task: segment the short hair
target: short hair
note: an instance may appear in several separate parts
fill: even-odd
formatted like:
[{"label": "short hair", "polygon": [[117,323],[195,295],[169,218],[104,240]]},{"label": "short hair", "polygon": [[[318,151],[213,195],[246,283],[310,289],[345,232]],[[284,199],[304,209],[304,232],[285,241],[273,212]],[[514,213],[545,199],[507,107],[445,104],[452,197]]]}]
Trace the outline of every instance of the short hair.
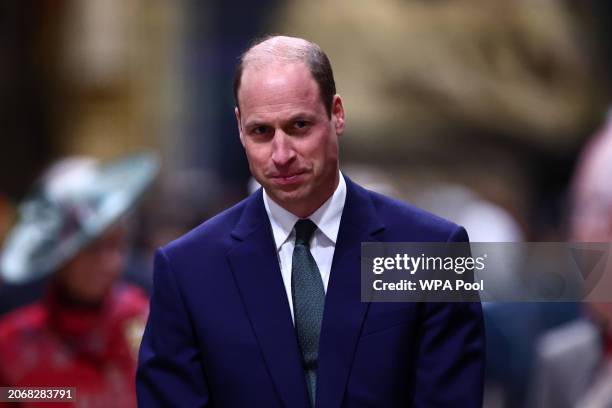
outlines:
[{"label": "short hair", "polygon": [[[333,98],[336,93],[336,87],[331,64],[328,57],[322,49],[316,44],[310,41],[304,40],[304,46],[288,45],[277,47],[272,46],[262,52],[264,56],[273,59],[289,62],[301,62],[305,63],[318,86],[320,93],[320,97],[325,107],[328,116],[331,118]],[[240,55],[235,71],[233,86],[234,99],[239,110],[238,94],[240,89],[243,72],[245,68],[249,63],[257,61],[262,65],[260,53],[255,58],[251,55],[254,48],[269,40],[279,37],[275,35],[266,35],[266,36],[256,39],[245,52]]]}]

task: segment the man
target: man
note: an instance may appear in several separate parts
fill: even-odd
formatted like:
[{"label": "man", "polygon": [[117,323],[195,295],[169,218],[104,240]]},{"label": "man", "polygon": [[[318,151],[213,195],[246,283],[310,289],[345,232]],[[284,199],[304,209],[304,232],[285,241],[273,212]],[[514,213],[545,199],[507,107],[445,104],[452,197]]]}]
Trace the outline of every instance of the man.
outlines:
[{"label": "man", "polygon": [[298,38],[270,37],[254,45],[242,57],[235,76],[236,115],[240,137],[253,175],[264,188],[165,247],[156,253],[154,285],[150,315],[140,351],[137,389],[140,406],[280,407],[431,406],[477,407],[481,405],[483,373],[483,329],[480,304],[370,303],[360,302],[360,243],[370,241],[467,241],[465,229],[392,199],[364,190],[339,172],[338,139],[346,125],[342,98],[336,94],[330,62],[317,45]]}]

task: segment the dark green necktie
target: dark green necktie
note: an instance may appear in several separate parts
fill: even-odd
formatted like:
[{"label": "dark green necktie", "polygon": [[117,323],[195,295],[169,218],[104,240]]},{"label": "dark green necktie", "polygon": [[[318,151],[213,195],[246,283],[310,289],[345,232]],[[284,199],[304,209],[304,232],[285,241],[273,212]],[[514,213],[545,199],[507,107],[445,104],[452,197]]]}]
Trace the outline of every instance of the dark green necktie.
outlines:
[{"label": "dark green necktie", "polygon": [[325,292],[320,272],[309,248],[312,236],[317,227],[311,220],[303,219],[295,223],[296,240],[292,258],[292,274],[291,283],[295,326],[300,347],[311,401],[311,406],[315,406],[316,379],[319,339],[325,299]]}]

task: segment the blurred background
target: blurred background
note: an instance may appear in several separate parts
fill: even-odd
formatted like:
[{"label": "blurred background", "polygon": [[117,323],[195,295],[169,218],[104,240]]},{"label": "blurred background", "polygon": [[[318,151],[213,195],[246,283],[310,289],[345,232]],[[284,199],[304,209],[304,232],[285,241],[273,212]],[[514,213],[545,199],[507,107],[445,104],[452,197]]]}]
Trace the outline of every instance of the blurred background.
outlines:
[{"label": "blurred background", "polygon": [[[161,159],[161,172],[133,218],[130,233],[131,254],[124,277],[149,292],[152,251],[247,195],[249,173],[234,119],[232,92],[233,69],[239,55],[257,35],[272,33],[302,36],[317,43],[329,54],[347,113],[347,131],[341,141],[342,168],[347,175],[373,189],[392,195],[465,225],[473,241],[564,241],[572,238],[572,218],[577,164],[584,150],[605,125],[612,94],[612,2],[593,0],[369,0],[217,1],[175,0],[4,0],[0,7],[0,244],[15,220],[18,206],[46,167],[65,156],[85,155],[104,160],[140,150],[156,151]],[[535,395],[533,379],[539,376],[539,337],[585,316],[581,304],[486,304],[489,359],[486,407],[554,406]],[[24,285],[0,284],[0,316],[43,296],[45,279]]]}]

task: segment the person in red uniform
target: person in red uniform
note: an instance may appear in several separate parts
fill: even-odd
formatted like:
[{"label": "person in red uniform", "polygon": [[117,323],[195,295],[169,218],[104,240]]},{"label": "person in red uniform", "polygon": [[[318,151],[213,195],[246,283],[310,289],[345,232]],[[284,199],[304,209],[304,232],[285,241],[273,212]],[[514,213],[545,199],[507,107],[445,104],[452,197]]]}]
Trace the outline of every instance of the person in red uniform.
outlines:
[{"label": "person in red uniform", "polygon": [[24,282],[52,272],[46,296],[38,302],[9,313],[0,320],[0,387],[75,387],[76,391],[72,402],[60,403],[56,402],[26,401],[15,403],[0,403],[0,406],[38,407],[47,405],[54,407],[131,407],[136,405],[134,385],[136,355],[148,311],[148,301],[142,290],[118,281],[126,263],[127,241],[125,215],[153,178],[156,171],[156,162],[150,155],[138,155],[103,166],[89,159],[70,159],[53,166],[43,179],[39,190],[20,207],[20,220],[9,235],[2,256],[2,277],[11,282]]}]

